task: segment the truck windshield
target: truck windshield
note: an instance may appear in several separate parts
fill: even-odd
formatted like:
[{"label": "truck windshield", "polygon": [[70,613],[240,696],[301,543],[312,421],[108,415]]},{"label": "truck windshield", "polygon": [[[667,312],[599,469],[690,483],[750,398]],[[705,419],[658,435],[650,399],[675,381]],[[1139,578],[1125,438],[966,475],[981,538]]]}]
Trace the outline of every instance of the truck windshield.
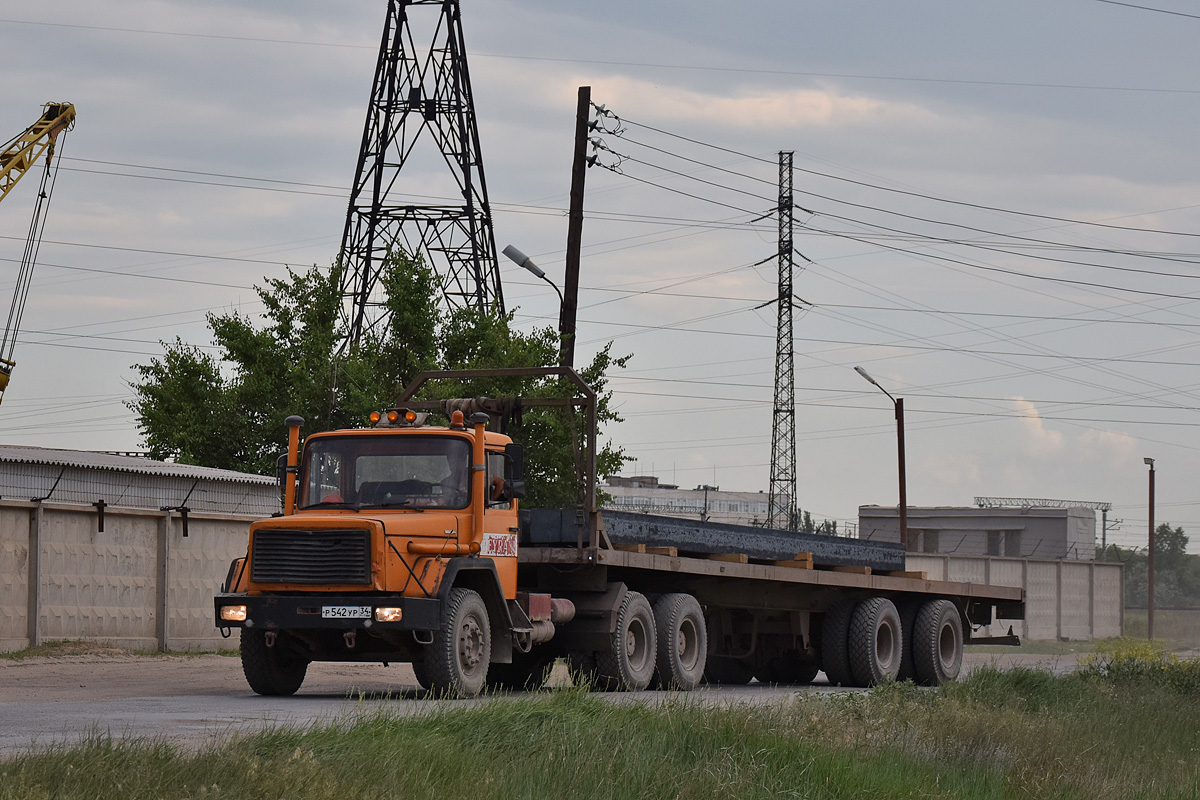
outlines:
[{"label": "truck windshield", "polygon": [[394,436],[351,436],[314,439],[304,445],[303,486],[299,508],[341,507],[362,508],[465,508],[469,503],[471,448],[468,440],[449,436],[398,435]]}]

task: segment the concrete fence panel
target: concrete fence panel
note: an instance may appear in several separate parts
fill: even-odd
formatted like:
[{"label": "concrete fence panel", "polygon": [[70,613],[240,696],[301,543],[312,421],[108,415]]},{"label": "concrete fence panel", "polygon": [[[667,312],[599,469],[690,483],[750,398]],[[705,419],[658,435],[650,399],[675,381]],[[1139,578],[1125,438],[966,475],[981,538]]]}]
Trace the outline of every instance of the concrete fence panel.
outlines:
[{"label": "concrete fence panel", "polygon": [[189,650],[236,646],[222,637],[212,621],[212,597],[225,577],[231,560],[245,553],[247,528],[254,517],[210,512],[191,513],[186,537],[178,513],[107,506],[102,532],[97,508],[81,504],[0,501],[0,650],[15,650],[56,639],[79,639],[135,648]]},{"label": "concrete fence panel", "polygon": [[27,645],[28,625],[28,610],[30,603],[28,579],[29,569],[29,510],[22,508],[14,509],[0,506],[0,652],[22,648]]},{"label": "concrete fence panel", "polygon": [[925,571],[930,579],[959,581],[1021,587],[1026,590],[1026,620],[1001,619],[979,631],[980,635],[1002,635],[1010,628],[1024,639],[1037,640],[1106,638],[1123,635],[1123,568],[1122,564],[1087,561],[1053,561],[1011,558],[910,554],[906,560],[908,570]]}]

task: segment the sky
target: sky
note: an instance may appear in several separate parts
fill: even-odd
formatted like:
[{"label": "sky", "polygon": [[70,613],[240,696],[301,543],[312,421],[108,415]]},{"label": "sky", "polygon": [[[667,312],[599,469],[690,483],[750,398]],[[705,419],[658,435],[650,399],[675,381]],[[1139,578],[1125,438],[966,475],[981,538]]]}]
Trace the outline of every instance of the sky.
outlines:
[{"label": "sky", "polygon": [[[1200,22],[1180,0],[1139,7],[1102,0],[871,3],[551,2],[544,0],[462,0],[462,18],[498,248],[516,244],[561,285],[576,92],[584,84],[607,112],[597,166],[588,170],[576,363],[611,342],[613,354],[633,356],[611,381],[621,421],[606,432],[633,460],[625,471],[681,485],[753,491],[769,488],[776,318],[778,153],[794,152],[794,327],[798,502],[816,517],[854,523],[858,505],[897,503],[896,433],[891,400],[852,370],[860,365],[905,406],[909,505],[971,505],[976,495],[1111,502],[1109,542],[1146,545],[1148,456],[1156,462],[1157,520],[1182,526],[1200,545],[1200,375],[1200,158],[1193,143],[1200,114]],[[0,12],[1,134],[8,139],[36,120],[45,101],[73,101],[79,120],[60,147],[60,168],[16,353],[18,365],[0,411],[0,443],[135,452],[143,446],[129,402],[137,365],[161,354],[163,340],[210,346],[205,313],[259,313],[255,284],[336,258],[387,4],[383,0],[215,2],[61,0]],[[11,293],[37,189],[32,173],[0,204],[0,290]],[[557,324],[557,297],[551,288],[502,259],[503,294],[521,329]],[[416,162],[399,189],[420,198],[444,192],[446,176]],[[414,9],[413,30],[429,30],[429,10]]]}]

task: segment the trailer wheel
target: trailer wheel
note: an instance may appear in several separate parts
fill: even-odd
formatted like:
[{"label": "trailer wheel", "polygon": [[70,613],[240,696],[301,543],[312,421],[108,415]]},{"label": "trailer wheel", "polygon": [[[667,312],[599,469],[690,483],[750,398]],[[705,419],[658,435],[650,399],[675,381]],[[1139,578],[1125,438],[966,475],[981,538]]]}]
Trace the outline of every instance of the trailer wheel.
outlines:
[{"label": "trailer wheel", "polygon": [[963,650],[963,630],[958,611],[952,602],[943,599],[926,602],[916,616],[913,628],[912,648],[914,670],[919,685],[938,686],[956,679],[961,669]]},{"label": "trailer wheel", "polygon": [[875,686],[895,679],[900,669],[903,639],[899,614],[894,604],[888,599],[881,597],[871,597],[857,605],[852,619],[848,642],[849,659],[855,681],[861,686]]},{"label": "trailer wheel", "polygon": [[268,696],[292,696],[301,686],[306,675],[308,660],[290,650],[287,635],[284,631],[277,633],[274,646],[268,647],[266,643],[267,631],[243,628],[241,636],[241,661],[244,674],[251,689],[258,694]]},{"label": "trailer wheel", "polygon": [[487,681],[488,685],[497,689],[534,691],[543,687],[547,681],[554,662],[553,656],[536,651],[529,654],[514,652],[512,664],[491,664],[488,671]]},{"label": "trailer wheel", "polygon": [[825,613],[821,633],[821,667],[826,674],[830,685],[853,686],[853,675],[849,659],[848,645],[850,625],[857,603],[853,600],[846,600],[834,606]]},{"label": "trailer wheel", "polygon": [[472,697],[483,689],[488,670],[491,652],[490,626],[486,607],[478,592],[458,586],[451,590],[443,607],[440,628],[434,632],[433,642],[425,648],[423,669],[430,682],[429,690],[452,697]]},{"label": "trailer wheel", "polygon": [[682,593],[671,593],[660,596],[652,606],[657,641],[656,676],[657,682],[663,689],[689,691],[698,686],[704,675],[707,652],[707,633],[703,610],[694,596]]},{"label": "trailer wheel", "polygon": [[618,611],[616,629],[611,635],[609,648],[596,653],[597,679],[597,688],[612,691],[640,691],[647,688],[654,674],[657,647],[653,612],[647,599],[638,592],[628,591]]}]

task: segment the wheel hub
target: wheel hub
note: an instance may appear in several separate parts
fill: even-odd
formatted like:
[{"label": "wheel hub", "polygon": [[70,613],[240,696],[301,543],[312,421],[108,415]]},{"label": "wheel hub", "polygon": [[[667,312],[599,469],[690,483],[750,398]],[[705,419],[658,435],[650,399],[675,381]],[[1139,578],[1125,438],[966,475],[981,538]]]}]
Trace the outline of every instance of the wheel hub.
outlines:
[{"label": "wheel hub", "polygon": [[458,639],[460,662],[464,668],[469,671],[477,667],[484,659],[483,632],[477,620],[469,617],[463,624],[460,630]]}]

